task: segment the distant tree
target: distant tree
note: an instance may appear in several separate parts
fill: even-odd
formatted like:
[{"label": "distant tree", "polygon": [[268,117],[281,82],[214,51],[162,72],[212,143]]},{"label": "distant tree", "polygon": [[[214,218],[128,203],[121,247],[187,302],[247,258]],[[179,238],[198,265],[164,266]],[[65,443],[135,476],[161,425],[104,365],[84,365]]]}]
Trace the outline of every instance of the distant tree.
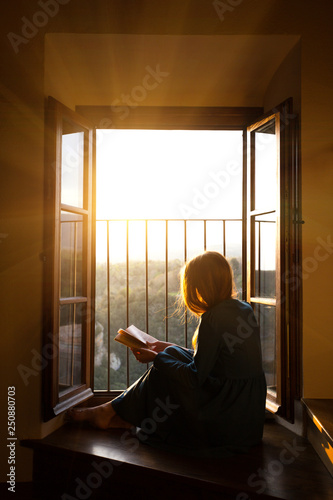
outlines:
[{"label": "distant tree", "polygon": [[[108,319],[108,302],[106,280],[106,264],[97,264],[96,271],[96,323],[98,327],[96,331],[96,337],[101,335],[101,327],[103,332],[102,347],[103,353],[99,355],[99,364],[95,366],[95,390],[107,390],[108,342],[108,331],[110,331],[110,386],[116,390],[124,390],[127,385],[127,363],[129,361],[130,383],[134,382],[145,371],[146,366],[136,362],[131,353],[127,358],[127,348],[113,341],[118,329],[125,326],[127,317],[126,304],[127,293],[126,288],[126,263],[119,263],[110,265],[110,293],[109,297],[110,315]],[[150,260],[148,264],[148,324],[150,334],[164,341],[166,333],[166,316],[168,320],[168,340],[180,345],[185,345],[184,308],[179,306],[179,292],[180,288],[179,275],[182,264],[178,259],[168,262],[168,308],[166,308],[166,287],[165,262]],[[146,330],[146,267],[144,262],[138,261],[131,261],[129,267],[130,271],[129,280],[129,322],[135,324],[141,329]],[[239,258],[230,258],[230,264],[234,273],[234,277],[237,288],[241,289],[241,264]],[[187,345],[191,347],[191,340],[198,323],[197,319],[189,313],[187,329]]]}]

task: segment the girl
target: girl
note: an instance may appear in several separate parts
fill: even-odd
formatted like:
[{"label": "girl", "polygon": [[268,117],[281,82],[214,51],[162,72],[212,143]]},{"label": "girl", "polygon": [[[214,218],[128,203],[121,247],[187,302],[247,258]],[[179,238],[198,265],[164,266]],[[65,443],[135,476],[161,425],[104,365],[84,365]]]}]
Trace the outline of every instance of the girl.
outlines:
[{"label": "girl", "polygon": [[144,375],[118,397],[107,404],[92,408],[70,410],[69,415],[72,420],[89,422],[93,425],[103,429],[114,427],[140,427],[138,437],[143,441],[159,447],[202,456],[224,456],[237,452],[244,452],[261,440],[265,415],[266,384],[262,366],[259,330],[251,306],[234,298],[234,288],[232,270],[226,259],[220,253],[208,251],[188,261],[183,270],[181,280],[182,297],[187,308],[201,319],[192,341],[193,351],[169,343],[158,341],[149,345],[149,349],[133,350],[136,359],[143,363],[154,362]]}]

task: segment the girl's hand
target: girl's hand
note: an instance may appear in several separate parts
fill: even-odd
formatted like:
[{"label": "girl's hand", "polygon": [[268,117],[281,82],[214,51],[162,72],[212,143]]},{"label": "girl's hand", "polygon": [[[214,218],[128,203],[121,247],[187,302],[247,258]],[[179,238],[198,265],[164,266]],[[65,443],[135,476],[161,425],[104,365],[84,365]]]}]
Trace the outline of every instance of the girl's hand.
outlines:
[{"label": "girl's hand", "polygon": [[143,363],[147,363],[152,362],[155,358],[157,354],[157,352],[151,349],[141,348],[143,349],[131,349],[135,357],[139,362]]},{"label": "girl's hand", "polygon": [[172,345],[176,345],[171,343],[160,341],[154,341],[156,342],[148,343],[149,348],[157,353],[164,351],[165,348]]}]

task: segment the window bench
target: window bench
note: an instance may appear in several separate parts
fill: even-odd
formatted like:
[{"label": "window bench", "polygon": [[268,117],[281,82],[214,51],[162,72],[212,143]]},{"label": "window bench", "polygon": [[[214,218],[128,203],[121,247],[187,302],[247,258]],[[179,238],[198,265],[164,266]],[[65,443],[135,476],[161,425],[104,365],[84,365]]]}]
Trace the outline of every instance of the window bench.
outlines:
[{"label": "window bench", "polygon": [[82,425],[67,424],[52,434],[41,440],[24,440],[20,444],[34,450],[34,484],[36,489],[35,498],[70,500],[81,498],[97,499],[123,499],[127,498],[144,499],[231,499],[236,500],[263,499],[298,499],[324,500],[333,499],[333,480],[307,439],[298,436],[273,421],[266,421],[263,442],[247,454],[221,459],[202,459],[182,456],[152,448],[142,443],[135,437],[128,435],[124,429],[101,431]]}]

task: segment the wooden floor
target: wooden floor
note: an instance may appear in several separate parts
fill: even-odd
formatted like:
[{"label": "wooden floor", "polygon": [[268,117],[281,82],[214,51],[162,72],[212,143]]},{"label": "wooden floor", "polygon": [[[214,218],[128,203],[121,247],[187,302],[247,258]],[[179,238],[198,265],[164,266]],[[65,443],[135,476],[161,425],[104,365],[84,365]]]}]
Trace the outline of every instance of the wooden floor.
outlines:
[{"label": "wooden floor", "polygon": [[155,449],[141,443],[136,437],[128,435],[126,430],[99,431],[83,426],[67,425],[42,440],[26,440],[22,444],[34,449],[34,480],[38,487],[34,498],[70,500],[79,498],[122,499],[132,498],[139,499],[221,499],[246,500],[259,498],[263,500],[270,498],[290,500],[333,500],[333,480],[308,441],[296,435],[273,421],[266,422],[263,443],[247,454],[221,459],[200,459],[192,457],[185,457]]}]

